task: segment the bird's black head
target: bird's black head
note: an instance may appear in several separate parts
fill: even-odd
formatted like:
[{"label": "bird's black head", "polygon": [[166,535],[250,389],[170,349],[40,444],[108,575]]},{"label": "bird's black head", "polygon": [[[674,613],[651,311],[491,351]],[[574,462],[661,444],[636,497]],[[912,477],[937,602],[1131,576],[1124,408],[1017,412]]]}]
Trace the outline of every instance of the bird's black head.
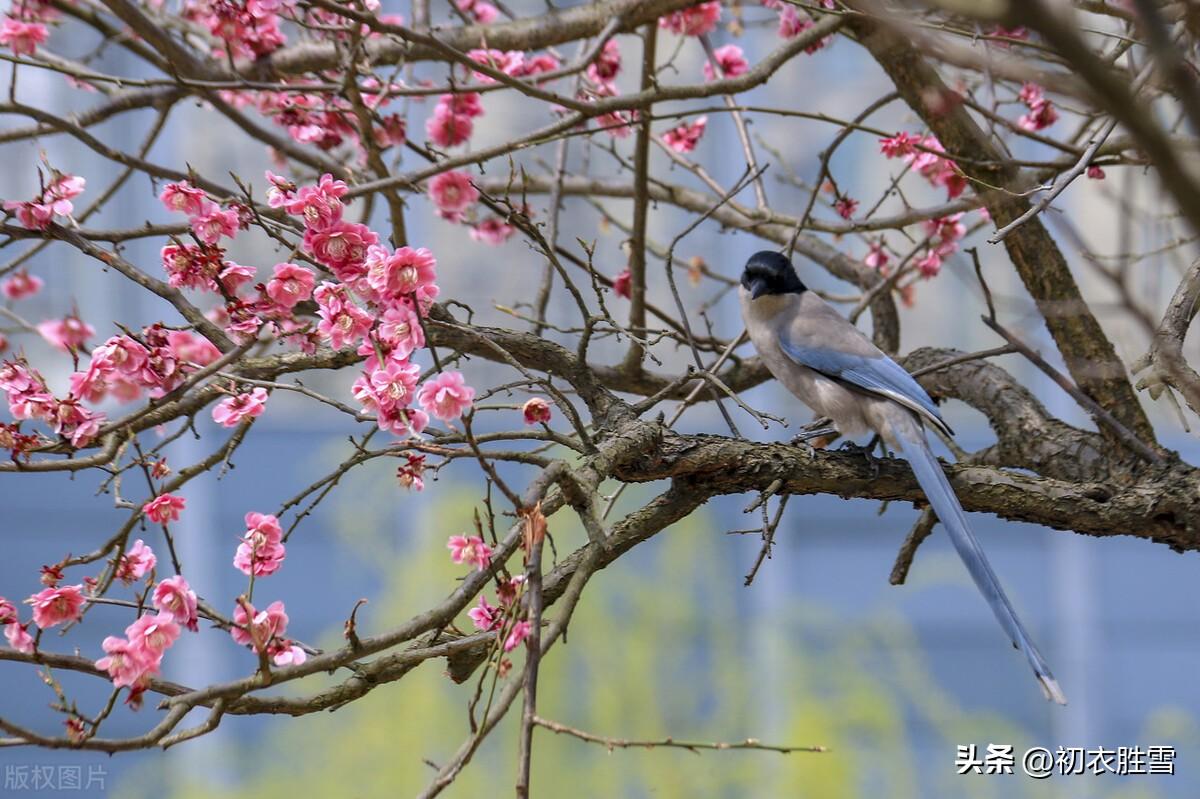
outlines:
[{"label": "bird's black head", "polygon": [[802,283],[790,261],[780,253],[772,251],[761,251],[750,257],[745,266],[741,278],[741,285],[750,293],[752,300],[768,294],[799,294],[806,291],[806,286]]}]

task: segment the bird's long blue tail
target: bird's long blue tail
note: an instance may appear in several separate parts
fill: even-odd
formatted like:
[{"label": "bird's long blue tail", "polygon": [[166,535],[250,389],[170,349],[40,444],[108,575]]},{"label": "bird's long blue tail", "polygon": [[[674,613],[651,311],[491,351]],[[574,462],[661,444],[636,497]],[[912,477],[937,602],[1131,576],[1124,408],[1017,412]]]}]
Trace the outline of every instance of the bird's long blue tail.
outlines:
[{"label": "bird's long blue tail", "polygon": [[936,514],[948,531],[955,548],[977,586],[1015,646],[1025,655],[1048,700],[1065,705],[1066,699],[1049,668],[1019,620],[979,544],[969,527],[963,510],[938,461],[929,447],[922,426],[911,413],[904,411],[905,421],[892,426],[894,442],[909,462],[917,479]]}]

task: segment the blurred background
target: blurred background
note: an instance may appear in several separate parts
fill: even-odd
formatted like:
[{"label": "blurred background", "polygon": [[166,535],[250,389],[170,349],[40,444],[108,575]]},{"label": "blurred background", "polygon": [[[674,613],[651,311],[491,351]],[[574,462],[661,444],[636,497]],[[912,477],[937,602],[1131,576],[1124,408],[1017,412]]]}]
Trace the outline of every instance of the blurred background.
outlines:
[{"label": "blurred background", "polygon": [[[533,783],[540,796],[1194,797],[1200,794],[1200,591],[1196,558],[1135,538],[1096,539],[974,514],[971,520],[1006,588],[1071,700],[1065,710],[1045,703],[1019,654],[1010,648],[940,529],[921,547],[906,586],[888,585],[891,562],[918,513],[909,506],[806,496],[791,500],[773,554],[750,587],[742,585],[760,548],[759,537],[726,533],[747,526],[747,496],[721,498],[627,554],[590,583],[569,633],[542,668],[539,713],[595,734],[633,739],[742,740],[829,747],[827,754],[614,750],[538,731]],[[32,768],[81,768],[81,797],[395,796],[416,794],[469,733],[466,711],[475,684],[455,685],[433,660],[352,706],[300,718],[226,718],[215,733],[168,751],[104,754],[0,748],[1,797],[54,792],[33,787]],[[292,537],[284,569],[261,583],[255,600],[287,602],[291,635],[318,646],[338,646],[344,621],[359,597],[371,600],[358,615],[364,630],[382,630],[442,599],[463,572],[447,558],[446,537],[469,530],[482,485],[476,470],[460,465],[446,469],[418,495],[397,488],[390,463],[353,471]],[[225,475],[211,474],[186,487],[187,509],[176,531],[186,576],[200,595],[229,613],[245,579],[230,565],[246,511],[270,512],[348,455],[350,426],[335,411],[277,392]],[[36,592],[38,567],[104,541],[124,516],[87,474],[4,476],[0,481],[0,594],[16,601]],[[443,295],[469,303],[483,322],[526,327],[494,307],[532,300],[542,262],[518,236],[498,248],[476,243],[415,196],[409,203],[409,238],[436,253]],[[78,309],[102,340],[116,331],[169,317],[169,307],[60,244],[29,262],[48,287],[13,309],[34,323]],[[890,90],[885,78],[852,42],[842,40],[792,62],[769,84],[739,99],[749,104],[818,111],[847,120]],[[1010,744],[1015,748],[1175,746],[1175,776],[957,776],[956,745]],[[983,305],[969,260],[959,254],[902,309],[903,352],[926,344],[978,350],[998,342],[978,321]],[[269,155],[210,110],[178,108],[148,158],[222,178],[231,170],[261,186]],[[759,149],[772,208],[797,215],[808,198],[787,176],[811,181],[837,126],[757,114],[751,130],[778,155]],[[1115,251],[1124,202],[1145,209],[1160,201],[1150,178],[1112,168],[1106,181],[1080,181],[1057,204],[1096,252]],[[0,189],[5,199],[32,195],[41,152],[58,169],[88,178],[88,201],[118,173],[114,165],[60,136],[6,147]],[[166,678],[196,685],[250,674],[255,659],[218,630],[183,637],[164,662]],[[984,245],[985,233],[974,235],[1004,323],[1052,357],[1053,349],[1001,248]],[[470,797],[509,791],[514,779],[516,714],[512,713],[446,795]],[[831,166],[843,192],[873,203],[899,166],[880,157],[875,137],[856,133],[839,150]],[[0,662],[0,714],[53,735],[62,729],[46,707],[54,697],[31,668]],[[1147,342],[1067,238],[1061,240],[1086,295],[1127,364],[1143,353]],[[561,241],[597,240],[597,268],[613,277],[624,268],[623,234],[583,199],[566,200]],[[677,249],[731,277],[764,242],[705,223]],[[493,92],[470,147],[480,148],[527,132],[547,119],[544,107]],[[132,178],[88,225],[125,227],[168,219],[148,178]],[[733,185],[743,168],[733,121],[714,110],[695,156],[723,185]],[[764,432],[732,406],[742,431],[763,440],[788,439],[811,415],[770,383],[744,394],[745,401],[789,420]],[[16,96],[61,112],[97,103],[54,74],[22,69]],[[128,611],[98,607],[83,626],[47,648],[99,658],[99,640],[128,624]],[[1172,250],[1144,263],[1135,284],[1158,314],[1185,264]],[[1089,425],[1070,399],[1013,355],[998,359],[1068,422]],[[570,144],[571,168],[618,179],[623,174],[603,134]],[[748,11],[741,38],[719,30],[714,43],[738,42],[753,62],[777,42],[773,18]],[[141,111],[92,128],[101,139],[133,151],[153,119]],[[982,416],[957,402],[944,409],[968,451],[992,440]],[[1166,408],[1151,407],[1161,441],[1195,463],[1200,449]],[[265,275],[279,258],[262,235],[243,234],[229,255]],[[68,358],[27,336],[12,341],[61,386],[72,368]],[[138,735],[159,716],[152,699],[137,714],[120,707],[104,730],[107,736]],[[168,452],[175,467],[199,460],[216,445],[206,416],[198,440],[184,435]],[[651,208],[651,237],[665,246],[694,218],[675,208]],[[82,708],[98,708],[108,689],[99,679],[55,674]],[[50,46],[70,56],[94,49],[96,38],[68,25],[54,33]],[[1163,222],[1135,230],[1134,246],[1148,252],[1179,235],[1165,211]],[[724,296],[710,312],[717,334],[734,337],[742,327],[733,296]],[[916,117],[892,102],[869,120],[883,130],[920,130]],[[700,81],[702,50],[687,41],[669,81]],[[726,434],[720,415],[708,405],[687,412],[680,429]],[[160,240],[132,241],[125,255],[149,273],[158,274]],[[510,379],[505,370],[475,359],[462,369],[478,389]],[[561,557],[585,540],[565,514],[549,522]],[[113,47],[95,64],[111,73],[136,74],[140,67]],[[622,36],[624,90],[636,85],[637,39]],[[692,188],[696,181],[655,151],[654,175]],[[800,265],[807,283],[844,294],[849,291],[812,264]],[[691,310],[716,297],[717,286],[680,285]],[[347,399],[350,373],[305,380]],[[652,300],[671,305],[660,262],[651,262]],[[544,173],[553,145],[520,156],[528,171]],[[942,198],[916,182],[904,186],[911,202],[926,206]],[[626,490],[616,512],[653,497],[654,485]],[[420,132],[433,103],[412,103],[408,130]],[[866,255],[866,240],[829,239],[853,258]],[[660,346],[665,371],[683,369],[684,355]],[[601,199],[614,218],[629,220],[630,203]],[[515,409],[488,422],[500,430],[521,426]],[[622,346],[607,341],[594,349],[597,361],[616,358]],[[559,297],[551,316],[570,325],[573,305]],[[416,77],[444,78],[444,68],[425,65]],[[546,197],[530,198],[536,217],[545,219]],[[610,294],[608,305],[620,317],[628,304]],[[1018,156],[1047,155],[1022,141]],[[4,263],[30,245],[6,246]],[[507,163],[494,163],[488,176],[507,174]]]}]

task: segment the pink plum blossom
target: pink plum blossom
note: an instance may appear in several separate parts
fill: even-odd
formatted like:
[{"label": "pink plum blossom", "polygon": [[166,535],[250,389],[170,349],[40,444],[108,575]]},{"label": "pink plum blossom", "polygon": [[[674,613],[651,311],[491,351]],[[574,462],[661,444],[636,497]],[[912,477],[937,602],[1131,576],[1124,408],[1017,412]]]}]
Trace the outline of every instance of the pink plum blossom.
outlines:
[{"label": "pink plum blossom", "polygon": [[198,628],[198,619],[197,615],[198,601],[195,593],[181,574],[158,582],[153,594],[153,606],[164,614],[170,614],[176,623],[184,625],[192,632],[196,632]]},{"label": "pink plum blossom", "polygon": [[390,408],[381,408],[378,415],[377,423],[380,429],[398,436],[417,436],[428,426],[429,415],[423,411],[413,408],[395,406]]},{"label": "pink plum blossom", "polygon": [[422,408],[432,416],[443,421],[451,421],[458,418],[471,406],[475,393],[474,389],[466,385],[462,373],[455,371],[445,371],[423,384],[418,392],[418,400]]},{"label": "pink plum blossom", "polygon": [[139,538],[127,553],[122,555],[116,567],[115,573],[117,578],[128,584],[140,579],[153,569],[156,565],[157,559],[152,549]]},{"label": "pink plum blossom", "polygon": [[299,646],[288,640],[278,641],[269,649],[274,665],[281,667],[302,664],[307,660],[307,653]]},{"label": "pink plum blossom", "polygon": [[113,372],[142,379],[146,377],[143,373],[150,359],[150,354],[144,345],[127,335],[111,337],[92,352],[92,365],[105,372]]},{"label": "pink plum blossom", "polygon": [[457,535],[449,537],[447,545],[451,552],[451,559],[455,564],[475,565],[478,571],[486,571],[490,565],[493,550],[478,536],[468,536]]},{"label": "pink plum blossom", "polygon": [[277,175],[267,170],[264,175],[270,186],[267,191],[268,205],[272,208],[281,208],[286,206],[295,199],[296,184],[283,176]]},{"label": "pink plum blossom", "polygon": [[0,44],[10,47],[15,55],[33,55],[36,47],[46,42],[49,35],[47,26],[39,22],[25,22],[8,17],[0,28]]},{"label": "pink plum blossom", "polygon": [[544,399],[537,396],[526,401],[522,409],[524,420],[527,425],[531,425],[539,423],[548,423],[551,418],[551,405]]},{"label": "pink plum blossom", "polygon": [[711,61],[706,61],[703,67],[703,73],[706,79],[711,81],[718,77],[733,78],[746,73],[749,69],[749,65],[740,47],[736,45],[725,45],[714,50],[713,55],[717,65],[720,69],[720,75],[716,74]]},{"label": "pink plum blossom", "polygon": [[320,230],[307,228],[303,240],[304,249],[317,261],[331,270],[340,280],[347,281],[353,280],[361,275],[368,248],[378,243],[378,236],[365,225],[339,220]]},{"label": "pink plum blossom", "polygon": [[95,329],[77,316],[72,314],[60,319],[48,320],[38,324],[37,329],[44,339],[56,348],[65,351],[76,349],[87,342],[95,333]]},{"label": "pink plum blossom", "polygon": [[77,398],[70,397],[53,403],[49,421],[55,433],[68,438],[74,447],[82,447],[91,441],[99,431],[101,423],[106,419],[105,414],[93,411],[81,405]]},{"label": "pink plum blossom", "polygon": [[720,1],[714,0],[671,13],[659,18],[659,26],[677,34],[688,36],[699,36],[710,32],[715,29],[716,25],[720,18],[722,10]]},{"label": "pink plum blossom", "polygon": [[224,400],[213,408],[212,415],[214,421],[225,427],[234,427],[247,418],[254,418],[259,416],[263,413],[268,397],[266,389],[259,387],[254,387],[250,392],[242,393]]},{"label": "pink plum blossom", "polygon": [[215,245],[221,237],[235,238],[239,228],[239,216],[237,210],[232,208],[223,209],[212,203],[208,203],[201,213],[190,217],[189,221],[194,235],[202,242],[209,245]]},{"label": "pink plum blossom", "polygon": [[424,487],[423,475],[425,470],[425,458],[423,454],[409,453],[405,456],[407,462],[397,468],[397,480],[401,487],[417,491],[422,491]]},{"label": "pink plum blossom", "polygon": [[499,13],[498,9],[492,4],[478,0],[453,0],[460,11],[470,14],[476,23],[483,25],[489,24],[495,20]]},{"label": "pink plum blossom", "polygon": [[135,647],[126,639],[108,635],[101,644],[106,656],[95,661],[96,668],[108,672],[115,687],[133,687],[144,681],[148,676],[157,670],[157,664],[151,665],[143,661],[143,652]]},{"label": "pink plum blossom", "polygon": [[36,199],[28,201],[8,201],[4,203],[4,209],[15,213],[21,224],[30,229],[46,229],[55,215],[67,217],[73,212],[73,205],[71,200],[83,192],[86,182],[84,178],[72,175],[58,174]]},{"label": "pink plum blossom", "polygon": [[513,575],[509,580],[501,582],[498,586],[497,591],[498,600],[502,606],[511,606],[516,600],[520,590],[526,579],[524,574]]},{"label": "pink plum blossom", "polygon": [[626,268],[613,279],[613,291],[619,296],[628,299],[631,297],[632,278],[630,269]]},{"label": "pink plum blossom", "polygon": [[470,609],[468,615],[476,629],[483,631],[499,630],[503,623],[503,612],[501,608],[490,605],[481,593],[478,606]]},{"label": "pink plum blossom", "polygon": [[[402,360],[407,358],[415,351],[425,346],[425,335],[419,317],[409,302],[395,303],[388,307],[379,321],[373,337],[389,357]],[[363,344],[359,354],[374,355],[374,344],[368,341]]]},{"label": "pink plum blossom", "polygon": [[[561,63],[554,55],[547,53],[543,53],[530,57],[526,57],[522,62],[512,73],[514,77],[532,77],[540,74],[551,73],[561,68]],[[535,82],[545,83],[544,79]]]},{"label": "pink plum blossom", "polygon": [[265,652],[273,639],[283,635],[289,622],[284,603],[280,601],[273,602],[264,610],[256,610],[252,604],[240,599],[233,615],[234,626],[230,628],[230,635],[236,643]]},{"label": "pink plum blossom", "polygon": [[479,192],[472,184],[469,174],[461,171],[448,171],[440,174],[431,179],[428,186],[428,193],[438,210],[439,215],[448,220],[455,222],[460,221],[468,209],[478,200]]},{"label": "pink plum blossom", "polygon": [[1052,103],[1048,100],[1044,100],[1030,108],[1029,112],[1021,116],[1018,120],[1018,125],[1027,131],[1039,131],[1051,126],[1059,119],[1059,115]]},{"label": "pink plum blossom", "polygon": [[76,620],[80,617],[82,607],[85,601],[81,584],[68,586],[49,587],[30,597],[26,602],[32,605],[33,622],[43,629],[55,626],[64,622]]},{"label": "pink plum blossom", "polygon": [[432,142],[439,147],[453,147],[465,143],[472,135],[474,124],[473,119],[484,113],[477,93],[465,93],[461,94],[442,94],[433,113],[426,122],[426,132]]},{"label": "pink plum blossom", "polygon": [[205,211],[208,198],[204,191],[193,186],[187,181],[167,184],[159,195],[159,199],[169,211],[179,212],[189,216],[198,216]]},{"label": "pink plum blossom", "polygon": [[610,84],[615,80],[621,69],[621,61],[620,46],[616,39],[609,39],[595,59],[588,67],[586,74],[589,80],[598,85]]},{"label": "pink plum blossom", "polygon": [[298,303],[311,297],[315,281],[315,277],[312,271],[297,265],[289,263],[282,263],[274,266],[274,277],[266,286],[267,295],[277,304],[283,308],[290,310]]},{"label": "pink plum blossom", "polygon": [[372,317],[347,296],[343,287],[327,282],[321,285],[314,293],[314,297],[318,304],[318,313],[321,320],[318,325],[318,332],[330,342],[330,346],[337,350],[363,339],[369,331],[373,321]]},{"label": "pink plum blossom", "polygon": [[307,228],[311,230],[325,230],[342,220],[343,206],[341,199],[348,191],[347,184],[329,174],[323,174],[316,185],[301,187],[283,206],[288,213],[302,217]]},{"label": "pink plum blossom", "polygon": [[365,408],[379,412],[408,407],[416,394],[416,388],[420,373],[420,367],[412,362],[391,360],[384,365],[359,378],[353,388],[354,395]]},{"label": "pink plum blossom", "polygon": [[494,246],[502,244],[514,235],[515,229],[497,217],[490,217],[471,227],[470,236],[473,240]]},{"label": "pink plum blossom", "polygon": [[868,255],[864,258],[864,263],[868,266],[877,269],[882,269],[887,266],[890,260],[890,256],[885,249],[882,241],[875,241],[870,243]]},{"label": "pink plum blossom", "polygon": [[236,295],[241,287],[253,281],[256,274],[255,268],[251,266],[238,264],[227,260],[220,270],[217,277],[222,288],[230,295]]},{"label": "pink plum blossom", "polygon": [[[466,54],[474,62],[510,76],[515,76],[519,75],[524,64],[525,56],[521,51],[503,51],[492,49],[473,49]],[[470,73],[474,79],[484,84],[490,84],[496,82],[493,78],[483,73],[474,70]]]},{"label": "pink plum blossom", "polygon": [[706,115],[698,118],[692,122],[679,125],[663,134],[663,142],[672,149],[681,154],[692,152],[705,132],[708,119]]},{"label": "pink plum blossom", "polygon": [[144,663],[153,663],[157,666],[166,650],[172,646],[179,636],[181,631],[172,614],[160,612],[154,615],[146,614],[141,616],[125,629],[130,651]]},{"label": "pink plum blossom", "polygon": [[7,298],[14,301],[30,297],[38,293],[44,284],[40,278],[29,274],[25,269],[16,272],[6,279],[0,289]]},{"label": "pink plum blossom", "polygon": [[31,654],[34,650],[34,640],[25,626],[14,621],[5,625],[4,630],[5,637],[11,647],[17,651],[26,654]]},{"label": "pink plum blossom", "polygon": [[526,620],[515,622],[503,645],[504,652],[511,652],[523,643],[530,634],[532,630],[532,626],[530,622]]},{"label": "pink plum blossom", "polygon": [[382,248],[375,248],[368,260],[367,282],[371,288],[387,299],[399,299],[414,294],[422,287],[434,284],[436,280],[436,260],[431,252],[425,248],[402,247],[389,256]]},{"label": "pink plum blossom", "polygon": [[248,576],[253,572],[254,576],[269,576],[279,569],[286,555],[286,549],[282,541],[282,530],[275,516],[251,511],[245,515],[246,531],[235,553],[234,566]]},{"label": "pink plum blossom", "polygon": [[914,145],[919,141],[919,137],[915,137],[905,132],[899,132],[894,137],[880,139],[881,151],[887,158],[892,158],[913,155],[916,151]]},{"label": "pink plum blossom", "polygon": [[143,506],[143,511],[150,520],[156,523],[163,524],[176,521],[180,518],[180,512],[185,509],[186,502],[185,498],[166,493],[158,496]]}]

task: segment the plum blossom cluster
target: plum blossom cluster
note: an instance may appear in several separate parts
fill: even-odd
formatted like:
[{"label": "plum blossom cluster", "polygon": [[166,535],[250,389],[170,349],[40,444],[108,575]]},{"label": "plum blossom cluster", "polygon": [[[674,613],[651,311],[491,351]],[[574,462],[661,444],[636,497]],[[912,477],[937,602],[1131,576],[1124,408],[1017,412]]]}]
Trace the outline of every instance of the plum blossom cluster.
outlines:
[{"label": "plum blossom cluster", "polygon": [[[247,210],[238,203],[224,209],[186,181],[166,185],[159,197],[168,210],[185,214],[188,218],[195,243],[176,241],[164,247],[160,255],[171,286],[209,292],[220,296],[225,303],[208,315],[213,321],[223,326],[231,338],[240,342],[251,340],[265,328],[273,335],[294,343],[306,352],[314,352],[317,341],[309,323],[296,320],[294,306],[311,297],[316,278],[311,270],[292,263],[276,264],[269,282],[254,284],[256,268],[229,261],[219,242],[224,238],[234,238],[247,224]],[[267,177],[272,188],[268,195],[275,208],[287,203],[282,198],[295,199],[295,184],[268,172]],[[305,205],[309,213],[320,213],[319,209]],[[244,291],[252,283],[253,291]]]},{"label": "plum blossom cluster", "polygon": [[486,25],[492,23],[498,17],[499,12],[496,6],[481,0],[454,0],[456,7],[462,12],[470,15],[476,24]]},{"label": "plum blossom cluster", "polygon": [[[182,627],[197,631],[197,598],[183,577],[178,575],[159,582],[151,594],[154,611],[141,613],[124,631],[124,637],[107,636],[101,644],[105,656],[96,661],[97,668],[108,673],[115,686],[131,688],[127,702],[135,708],[140,706],[142,695],[155,675],[159,674],[163,655],[179,637]],[[29,632],[32,625],[42,631],[61,625],[78,621],[89,598],[87,593],[95,590],[98,581],[88,577],[82,584],[61,585],[62,567],[43,567],[42,582],[47,586],[24,601],[31,606],[31,621],[21,623],[16,606],[0,596],[0,621],[9,645],[18,651],[28,654],[35,651],[37,639]],[[153,580],[156,558],[150,547],[139,539],[129,550],[118,557],[114,564],[114,575],[127,583],[145,578],[148,590]]]},{"label": "plum blossom cluster", "polygon": [[70,377],[72,395],[84,398],[93,403],[99,402],[111,394],[124,403],[136,399],[144,392],[153,397],[160,397],[176,388],[191,373],[220,358],[220,351],[208,341],[187,331],[169,330],[159,323],[145,328],[136,336],[125,334],[111,337],[93,350],[88,368]]},{"label": "plum blossom cluster", "polygon": [[1058,120],[1059,116],[1057,111],[1050,100],[1045,97],[1042,87],[1033,83],[1025,83],[1019,93],[1019,99],[1029,110],[1019,118],[1018,125],[1025,130],[1034,131],[1039,131],[1051,126]]},{"label": "plum blossom cluster", "polygon": [[945,188],[949,199],[957,198],[966,189],[966,179],[954,161],[944,156],[945,151],[937,137],[932,135],[918,136],[900,131],[896,136],[880,139],[880,151],[889,159],[900,158],[914,170],[927,179],[932,186]]},{"label": "plum blossom cluster", "polygon": [[42,230],[48,228],[55,216],[69,217],[73,210],[72,200],[82,194],[87,181],[82,177],[67,174],[55,173],[52,178],[35,198],[27,201],[6,201],[3,206],[5,210],[15,215],[22,226],[29,229]]},{"label": "plum blossom cluster", "polygon": [[[121,401],[133,401],[145,392],[154,397],[162,396],[180,384],[187,374],[217,359],[220,353],[214,346],[186,331],[170,330],[157,324],[143,329],[137,336],[126,334],[112,337],[92,350],[90,362],[85,370],[73,373],[69,378],[69,390],[63,395],[53,393],[44,377],[22,357],[0,363],[0,390],[7,395],[9,410],[17,423],[34,420],[43,422],[75,447],[84,447],[97,436],[106,417],[104,413],[89,408],[84,403],[97,404],[110,395]],[[72,315],[61,321],[43,323],[38,329],[46,338],[61,349],[75,351],[94,333],[94,329]]]},{"label": "plum blossom cluster", "polygon": [[[763,6],[778,11],[778,36],[787,39],[794,38],[816,25],[811,17],[794,6],[781,0],[763,0]],[[827,36],[804,48],[805,53],[812,54],[826,47],[832,40],[832,36]],[[834,0],[821,0],[821,5],[829,10],[835,8]]]},{"label": "plum blossom cluster", "polygon": [[[148,687],[151,679],[161,673],[161,665],[166,652],[178,639],[184,627],[193,633],[198,631],[198,598],[181,574],[160,581],[154,588],[152,600],[156,613],[144,613],[125,629],[125,637],[108,636],[100,644],[106,655],[95,662],[97,668],[108,673],[115,687],[126,687],[130,689],[126,702],[135,708],[140,707],[143,694]],[[153,553],[139,540],[141,552],[136,553],[138,558],[153,560]],[[125,557],[135,554],[131,551]]]},{"label": "plum blossom cluster", "polygon": [[105,414],[90,409],[83,405],[81,396],[71,393],[60,399],[50,391],[43,376],[20,358],[0,363],[0,389],[7,394],[10,413],[18,423],[29,420],[43,421],[58,435],[68,440],[75,447],[85,446],[97,435],[105,418]]},{"label": "plum blossom cluster", "polygon": [[[532,631],[532,625],[528,620],[514,618],[519,611],[518,600],[520,599],[525,579],[525,575],[517,575],[507,579],[498,579],[497,589],[498,605],[492,605],[485,595],[481,594],[477,606],[470,609],[468,615],[476,629],[482,631],[495,631],[502,642],[503,651],[508,654],[522,644]],[[505,669],[506,663],[502,660],[500,668]]]},{"label": "plum blossom cluster", "polygon": [[[343,95],[317,91],[240,92],[227,90],[220,93],[225,101],[239,108],[252,107],[286,131],[294,141],[328,151],[350,142],[357,147],[360,162],[365,162],[366,151],[353,105]],[[363,104],[372,114],[371,135],[379,149],[384,150],[403,144],[407,136],[407,126],[402,114],[384,111],[398,91],[404,88],[402,83],[385,84],[372,76],[363,80],[359,88]],[[312,81],[298,78],[288,81],[300,89]]]},{"label": "plum blossom cluster", "polygon": [[21,56],[33,55],[37,47],[45,43],[49,37],[49,29],[46,23],[53,23],[59,16],[59,11],[47,0],[14,0],[0,25],[0,44],[11,49],[14,55]]},{"label": "plum blossom cluster", "polygon": [[929,244],[924,253],[916,262],[916,267],[923,277],[931,278],[939,274],[943,260],[958,250],[960,241],[966,234],[965,225],[961,222],[963,211],[949,216],[923,221],[923,228],[929,240]]},{"label": "plum blossom cluster", "polygon": [[[317,335],[335,349],[353,347],[365,358],[363,371],[351,389],[366,414],[374,414],[381,429],[402,436],[419,434],[427,425],[430,416],[446,422],[459,418],[470,406],[475,394],[458,372],[443,371],[418,389],[420,369],[409,357],[425,344],[422,320],[440,291],[436,283],[436,260],[430,250],[405,246],[393,251],[379,244],[379,237],[365,225],[343,219],[346,184],[325,174],[316,185],[296,188],[275,182],[270,202],[300,218],[306,228],[302,244],[306,252],[335,276],[339,282],[324,281],[312,291],[319,317]],[[458,208],[465,197],[443,198]]]},{"label": "plum blossom cluster", "polygon": [[298,665],[304,663],[307,657],[303,648],[284,636],[289,620],[283,601],[275,601],[262,610],[258,610],[245,599],[240,599],[234,612],[233,625],[230,630],[231,636],[236,643],[249,647],[256,652],[270,657],[273,663],[278,666]]},{"label": "plum blossom cluster", "polygon": [[708,119],[706,115],[699,117],[690,123],[681,124],[663,134],[663,142],[673,150],[681,154],[689,153],[694,150],[705,132]]},{"label": "plum blossom cluster", "polygon": [[426,133],[431,141],[439,147],[446,148],[462,145],[469,140],[474,130],[475,118],[482,117],[484,113],[479,94],[474,92],[448,93],[440,96],[433,113],[426,121]]},{"label": "plum blossom cluster", "polygon": [[619,43],[614,39],[609,39],[604,45],[600,52],[586,70],[586,78],[596,86],[602,86],[611,87],[615,93],[615,81],[622,68],[622,61]]},{"label": "plum blossom cluster", "polygon": [[[270,657],[276,666],[299,665],[305,661],[306,654],[303,648],[284,636],[289,621],[283,601],[272,602],[265,610],[257,610],[246,597],[239,597],[234,612],[230,635],[237,644],[249,647],[261,655]],[[252,579],[273,575],[282,565],[286,555],[282,529],[276,516],[257,512],[248,512],[244,518],[246,529],[235,553],[233,566]]]},{"label": "plum blossom cluster", "polygon": [[[560,61],[549,53],[530,56],[521,51],[503,51],[492,49],[473,49],[466,54],[472,61],[515,78],[524,78],[552,72],[560,68]],[[495,79],[489,75],[472,69],[469,74],[477,81],[484,84],[494,83]]]},{"label": "plum blossom cluster", "polygon": [[280,12],[294,12],[295,0],[248,0],[244,3],[231,0],[185,0],[182,12],[183,17],[202,26],[223,46],[214,47],[213,54],[215,58],[255,58],[267,55],[285,44],[287,39],[280,27]]},{"label": "plum blossom cluster", "polygon": [[682,36],[701,36],[713,31],[720,20],[722,12],[721,2],[714,0],[710,2],[705,2],[664,16],[659,19],[659,27]]}]

